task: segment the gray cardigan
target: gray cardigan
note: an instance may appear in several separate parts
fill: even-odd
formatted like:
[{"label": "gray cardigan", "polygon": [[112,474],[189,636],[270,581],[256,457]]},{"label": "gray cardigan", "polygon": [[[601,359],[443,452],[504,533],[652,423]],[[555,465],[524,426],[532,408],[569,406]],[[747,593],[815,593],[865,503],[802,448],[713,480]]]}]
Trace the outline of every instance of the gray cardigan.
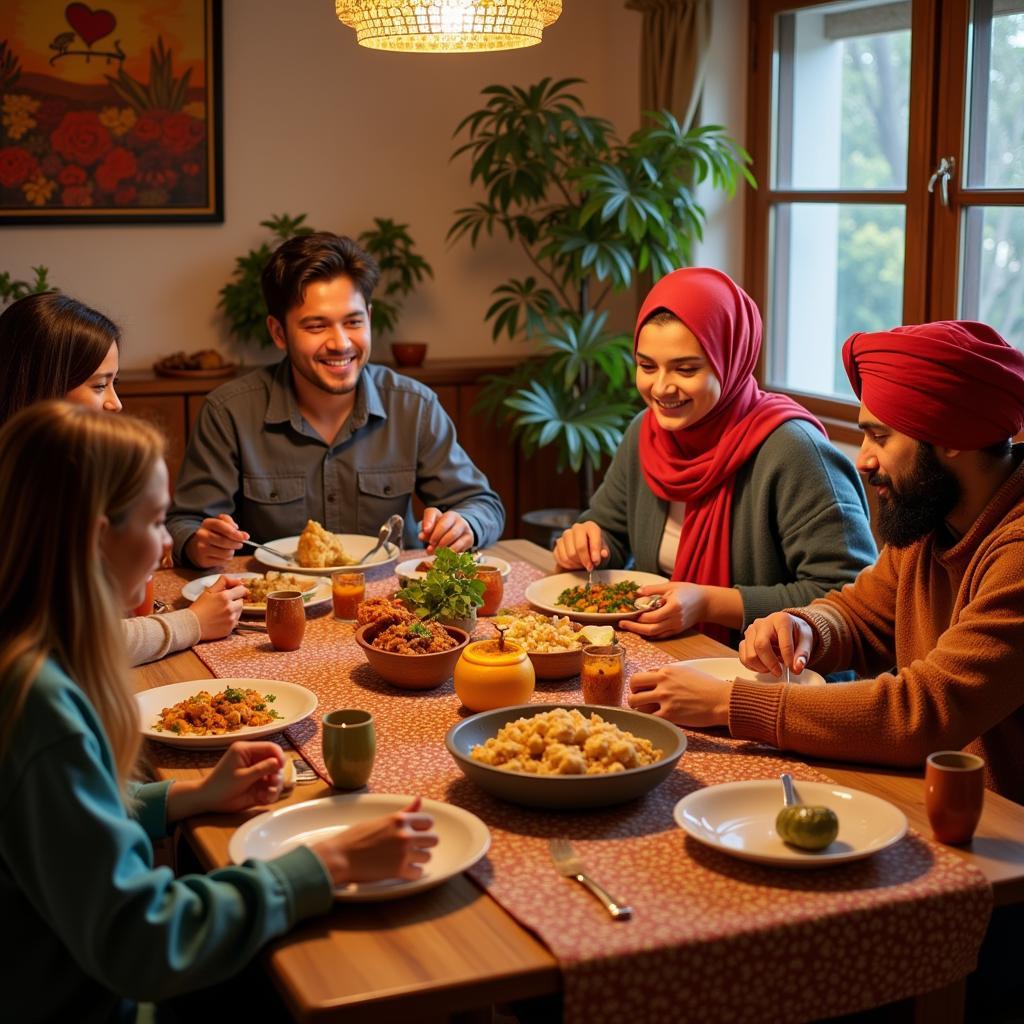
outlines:
[{"label": "gray cardigan", "polygon": [[[852,464],[807,421],[791,419],[777,428],[736,474],[730,542],[733,584],[743,597],[744,628],[755,619],[788,607],[801,606],[851,581],[877,557],[863,487]],[[610,554],[603,567],[620,568],[632,557],[638,570],[658,573],[658,554],[668,513],[668,503],[654,496],[644,477],[639,460],[640,413],[632,422],[590,506],[578,521],[595,521],[602,528]]]}]

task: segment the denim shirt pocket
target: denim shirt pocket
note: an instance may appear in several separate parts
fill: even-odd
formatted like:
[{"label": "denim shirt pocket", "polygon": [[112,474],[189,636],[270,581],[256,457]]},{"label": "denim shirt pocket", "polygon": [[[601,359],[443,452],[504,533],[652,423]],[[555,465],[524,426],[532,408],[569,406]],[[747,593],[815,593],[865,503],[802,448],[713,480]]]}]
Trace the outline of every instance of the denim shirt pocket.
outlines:
[{"label": "denim shirt pocket", "polygon": [[246,474],[243,479],[243,494],[246,500],[261,505],[279,505],[302,500],[306,497],[306,476],[259,476]]},{"label": "denim shirt pocket", "polygon": [[361,494],[386,501],[395,501],[396,499],[407,498],[413,494],[416,482],[416,474],[414,469],[387,469],[385,470],[362,470],[358,472],[358,488]]}]

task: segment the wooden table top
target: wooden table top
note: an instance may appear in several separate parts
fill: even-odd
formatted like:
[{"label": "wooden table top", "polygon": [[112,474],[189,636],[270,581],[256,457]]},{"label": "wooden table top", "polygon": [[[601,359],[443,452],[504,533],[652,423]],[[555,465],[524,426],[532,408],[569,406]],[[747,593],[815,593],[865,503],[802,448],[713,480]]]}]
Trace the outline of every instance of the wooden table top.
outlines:
[{"label": "wooden table top", "polygon": [[[562,986],[558,966],[548,950],[464,875],[433,890],[395,902],[339,905],[330,915],[303,923],[269,948],[266,955],[271,974],[297,1019],[358,1021],[438,1018],[498,1002],[556,993]],[[1024,903],[1024,807],[989,792],[974,841],[955,852],[980,870],[992,884],[997,905]],[[903,810],[914,829],[931,834],[924,808],[923,773],[806,759],[840,783],[882,796]],[[204,864],[210,868],[228,863],[228,839],[246,815],[210,816],[185,823],[185,834]],[[134,670],[138,690],[188,679],[208,678],[212,674],[191,650]],[[664,651],[681,659],[732,653],[700,633],[657,643]],[[550,553],[525,540],[502,541],[487,551],[510,560],[524,560],[547,572],[554,569]],[[333,793],[326,783],[298,786],[284,802],[301,802]],[[162,777],[198,777],[201,769],[162,770]]]}]

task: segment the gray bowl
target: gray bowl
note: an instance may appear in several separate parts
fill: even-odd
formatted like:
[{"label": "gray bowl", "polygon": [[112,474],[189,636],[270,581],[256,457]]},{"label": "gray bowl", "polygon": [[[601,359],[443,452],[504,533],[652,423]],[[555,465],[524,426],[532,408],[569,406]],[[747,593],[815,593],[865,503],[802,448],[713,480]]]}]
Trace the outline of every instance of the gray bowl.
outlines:
[{"label": "gray bowl", "polygon": [[[554,809],[573,809],[609,806],[639,797],[653,788],[671,773],[686,747],[686,736],[679,728],[657,717],[627,709],[563,703],[534,703],[502,708],[473,715],[450,728],[445,738],[447,748],[466,777],[492,795],[506,801],[526,806]],[[592,712],[638,737],[647,739],[664,752],[662,759],[652,765],[608,774],[576,776],[535,776],[496,768],[471,759],[471,749],[492,737],[505,725],[522,717],[530,717],[556,708],[575,709],[588,716]]]}]

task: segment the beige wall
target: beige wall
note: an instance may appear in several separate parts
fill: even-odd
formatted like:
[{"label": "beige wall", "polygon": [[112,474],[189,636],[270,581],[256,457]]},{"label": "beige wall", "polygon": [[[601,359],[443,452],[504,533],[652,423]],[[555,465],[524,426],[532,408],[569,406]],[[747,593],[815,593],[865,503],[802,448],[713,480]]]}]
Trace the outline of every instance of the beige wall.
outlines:
[{"label": "beige wall", "polygon": [[[235,256],[264,240],[258,222],[270,214],[307,212],[314,226],[357,234],[379,215],[407,222],[420,248],[433,264],[437,277],[408,302],[400,335],[430,341],[432,358],[502,355],[518,349],[491,343],[483,319],[492,286],[524,266],[508,243],[497,241],[472,250],[464,243],[450,249],[444,239],[456,208],[472,200],[465,160],[449,163],[454,125],[478,103],[480,89],[490,83],[530,84],[545,76],[577,76],[589,83],[578,88],[589,112],[609,117],[624,136],[638,124],[639,14],[624,9],[623,0],[565,0],[565,11],[538,48],[486,55],[404,55],[379,53],[356,47],[353,34],[336,20],[330,0],[224,0],[224,77],[225,223],[218,225],[11,227],[0,229],[0,267],[25,277],[31,264],[45,263],[59,287],[117,318],[126,331],[125,368],[147,367],[158,356],[180,348],[218,347],[252,363],[261,359],[258,349],[236,347],[216,309],[217,293],[230,274]],[[745,64],[745,0],[715,0],[716,28],[705,120],[721,119],[741,136],[745,85],[737,73]],[[741,204],[710,203],[711,225],[704,258],[738,275],[741,265]],[[632,310],[628,299],[618,305],[618,318],[628,323]]]}]

